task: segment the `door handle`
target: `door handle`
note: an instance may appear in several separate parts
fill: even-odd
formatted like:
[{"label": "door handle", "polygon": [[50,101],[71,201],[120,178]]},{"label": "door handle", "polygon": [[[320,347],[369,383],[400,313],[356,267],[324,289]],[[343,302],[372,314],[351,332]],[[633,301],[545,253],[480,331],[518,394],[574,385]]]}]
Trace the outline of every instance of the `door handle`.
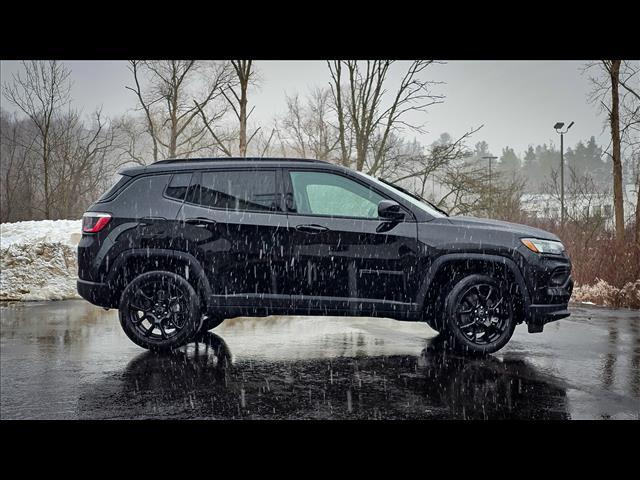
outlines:
[{"label": "door handle", "polygon": [[157,222],[165,221],[168,220],[164,217],[156,217],[148,216],[139,219],[139,224],[143,226],[146,226],[151,225]]},{"label": "door handle", "polygon": [[313,234],[318,234],[330,230],[329,228],[319,225],[310,224],[308,225],[298,225],[294,228],[299,231],[306,233]]},{"label": "door handle", "polygon": [[191,225],[198,227],[204,228],[218,224],[215,220],[202,217],[197,217],[195,218],[189,218],[185,220],[185,223]]},{"label": "door handle", "polygon": [[161,237],[166,234],[166,227],[167,225],[165,217],[160,217],[148,216],[139,219],[138,228],[140,228],[141,233],[141,238],[150,239]]}]

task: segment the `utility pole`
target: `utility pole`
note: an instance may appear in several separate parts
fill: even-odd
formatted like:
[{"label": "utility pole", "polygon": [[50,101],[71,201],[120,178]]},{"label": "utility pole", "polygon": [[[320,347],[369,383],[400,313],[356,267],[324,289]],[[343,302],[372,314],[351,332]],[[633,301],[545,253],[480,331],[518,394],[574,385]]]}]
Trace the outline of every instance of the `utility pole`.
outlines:
[{"label": "utility pole", "polygon": [[575,123],[572,121],[566,129],[567,130],[562,131],[564,124],[563,122],[557,122],[553,127],[560,136],[561,150],[560,172],[561,208],[561,226],[564,227],[565,217],[564,187],[564,166],[563,143],[563,137],[573,125]]},{"label": "utility pole", "polygon": [[493,215],[492,214],[492,185],[491,181],[492,175],[492,167],[491,169],[492,160],[494,160],[498,158],[497,156],[483,156],[482,159],[488,159],[489,161],[489,216]]}]

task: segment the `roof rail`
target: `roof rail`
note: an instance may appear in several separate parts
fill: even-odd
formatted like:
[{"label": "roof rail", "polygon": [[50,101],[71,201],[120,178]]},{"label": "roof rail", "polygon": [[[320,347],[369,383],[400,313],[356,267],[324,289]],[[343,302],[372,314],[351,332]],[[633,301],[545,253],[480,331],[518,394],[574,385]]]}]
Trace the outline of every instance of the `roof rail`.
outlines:
[{"label": "roof rail", "polygon": [[173,159],[160,160],[152,163],[151,165],[166,164],[180,163],[203,162],[228,161],[276,161],[285,162],[290,161],[316,163],[329,163],[322,160],[303,158],[284,158],[262,157],[214,157],[212,158],[195,158]]}]

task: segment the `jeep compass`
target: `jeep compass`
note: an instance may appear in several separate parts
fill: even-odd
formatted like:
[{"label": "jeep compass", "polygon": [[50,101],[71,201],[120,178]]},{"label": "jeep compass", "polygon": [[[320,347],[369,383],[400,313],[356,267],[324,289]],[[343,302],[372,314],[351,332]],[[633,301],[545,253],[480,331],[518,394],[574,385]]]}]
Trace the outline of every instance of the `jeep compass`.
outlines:
[{"label": "jeep compass", "polygon": [[248,158],[213,159],[168,160],[122,170],[120,180],[84,213],[79,251],[78,293],[88,301],[106,308],[117,308],[123,330],[136,345],[153,350],[170,350],[186,343],[234,316],[315,315],[384,317],[407,321],[423,321],[447,338],[452,347],[471,353],[492,353],[507,344],[517,324],[525,322],[529,332],[541,332],[546,323],[568,316],[567,306],[572,290],[571,263],[558,236],[532,227],[493,220],[451,216],[401,187],[343,167],[316,160]]}]

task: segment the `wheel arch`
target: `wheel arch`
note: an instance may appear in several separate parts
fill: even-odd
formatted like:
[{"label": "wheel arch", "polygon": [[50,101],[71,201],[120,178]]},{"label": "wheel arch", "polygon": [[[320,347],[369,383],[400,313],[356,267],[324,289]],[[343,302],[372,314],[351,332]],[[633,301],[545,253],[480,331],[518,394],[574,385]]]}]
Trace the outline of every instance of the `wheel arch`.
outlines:
[{"label": "wheel arch", "polygon": [[133,249],[122,252],[115,260],[106,277],[106,282],[112,290],[112,302],[119,302],[120,295],[128,283],[140,274],[156,270],[165,270],[182,276],[192,285],[200,297],[202,307],[207,308],[211,291],[210,285],[203,268],[198,260],[192,255],[186,252],[163,249],[148,249]]},{"label": "wheel arch", "polygon": [[474,253],[457,253],[453,254],[446,254],[436,258],[430,266],[419,289],[416,301],[419,311],[429,315],[434,313],[437,306],[446,296],[445,287],[467,275],[477,273],[486,273],[488,268],[492,273],[503,272],[515,282],[522,302],[520,316],[522,321],[527,320],[528,307],[531,303],[531,298],[522,274],[515,261],[507,257],[497,255]]}]

